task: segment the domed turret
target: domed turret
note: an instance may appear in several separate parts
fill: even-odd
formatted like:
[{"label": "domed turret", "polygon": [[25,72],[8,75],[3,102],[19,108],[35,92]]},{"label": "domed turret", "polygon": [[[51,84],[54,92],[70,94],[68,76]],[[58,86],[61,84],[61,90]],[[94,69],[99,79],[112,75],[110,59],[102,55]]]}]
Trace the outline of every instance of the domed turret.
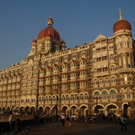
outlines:
[{"label": "domed turret", "polygon": [[120,30],[124,30],[122,29],[126,30],[124,29],[129,30],[131,31],[131,26],[129,22],[124,19],[122,19],[122,17],[121,10],[119,11],[120,13],[120,19],[115,23],[113,27],[113,31],[114,33]]},{"label": "domed turret", "polygon": [[32,42],[32,44],[38,43],[37,42],[36,36],[35,38]]}]

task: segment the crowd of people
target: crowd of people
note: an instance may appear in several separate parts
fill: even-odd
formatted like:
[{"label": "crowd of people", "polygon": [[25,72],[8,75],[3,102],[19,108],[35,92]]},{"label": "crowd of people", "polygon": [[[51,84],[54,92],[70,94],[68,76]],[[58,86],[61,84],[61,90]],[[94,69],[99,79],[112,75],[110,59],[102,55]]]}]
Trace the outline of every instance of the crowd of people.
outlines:
[{"label": "crowd of people", "polygon": [[[64,126],[69,127],[71,126],[71,122],[73,121],[71,117],[67,114],[66,115],[63,113],[62,112],[59,116],[53,115],[51,114],[53,113],[48,114],[44,113],[34,113],[33,115],[33,119],[39,119],[41,124],[48,122],[57,121],[61,121],[63,127]],[[127,119],[124,115],[120,116],[119,112],[117,115],[117,116],[113,113],[108,113],[108,114],[106,117],[103,113],[99,113],[101,114],[96,115],[94,119],[92,120],[95,120],[99,125],[104,123],[108,123],[106,122],[110,123],[114,121],[115,120],[117,120],[121,126],[121,131],[125,130],[126,132],[127,130],[127,128],[126,123]],[[16,130],[16,128],[18,128],[17,131],[20,132],[19,121],[20,120],[16,120],[16,123],[14,129],[12,129],[12,124],[13,116],[12,112],[10,112],[9,119],[9,123],[10,131],[12,132]],[[83,122],[84,122],[86,127],[88,126],[88,122],[89,124],[91,120],[86,117],[88,116],[84,116],[83,118]]]}]

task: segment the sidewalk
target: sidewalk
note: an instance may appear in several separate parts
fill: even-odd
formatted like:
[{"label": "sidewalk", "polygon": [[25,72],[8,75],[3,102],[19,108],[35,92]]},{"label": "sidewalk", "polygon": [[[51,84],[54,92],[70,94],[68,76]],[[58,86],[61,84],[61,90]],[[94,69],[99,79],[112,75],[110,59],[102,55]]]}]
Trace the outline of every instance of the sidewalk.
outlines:
[{"label": "sidewalk", "polygon": [[85,127],[85,123],[71,122],[72,126],[70,127],[68,127],[62,126],[61,122],[51,122],[53,123],[43,124],[42,124],[35,126],[25,128],[25,132],[27,129],[27,133],[15,133],[11,135],[25,135],[23,134],[32,135],[90,135],[88,134],[95,135],[126,135],[133,135],[135,133],[135,129],[127,127],[127,131],[121,131],[121,126],[119,125],[111,124],[107,124],[98,126],[97,124],[88,124],[88,127]]}]

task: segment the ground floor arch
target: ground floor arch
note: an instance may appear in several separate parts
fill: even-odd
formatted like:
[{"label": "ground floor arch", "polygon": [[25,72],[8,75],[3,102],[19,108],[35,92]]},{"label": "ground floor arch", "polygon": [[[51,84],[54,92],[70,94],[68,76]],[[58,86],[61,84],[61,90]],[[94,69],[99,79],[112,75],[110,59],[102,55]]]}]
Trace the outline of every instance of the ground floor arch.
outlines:
[{"label": "ground floor arch", "polygon": [[48,115],[51,113],[51,109],[48,105],[45,109],[45,113]]},{"label": "ground floor arch", "polygon": [[75,114],[75,113],[78,109],[78,107],[74,105],[70,108],[70,114]]},{"label": "ground floor arch", "polygon": [[88,115],[88,107],[85,105],[83,105],[79,107],[79,114],[80,116],[84,116]]},{"label": "ground floor arch", "polygon": [[31,114],[34,114],[36,110],[35,107],[31,107]]}]

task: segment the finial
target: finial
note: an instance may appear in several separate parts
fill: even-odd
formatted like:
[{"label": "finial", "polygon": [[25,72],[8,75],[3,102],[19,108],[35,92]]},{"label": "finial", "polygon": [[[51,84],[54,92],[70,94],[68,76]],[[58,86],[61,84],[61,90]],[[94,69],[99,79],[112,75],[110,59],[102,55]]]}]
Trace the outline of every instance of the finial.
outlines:
[{"label": "finial", "polygon": [[119,11],[120,19],[122,19],[121,9],[119,7]]},{"label": "finial", "polygon": [[51,16],[51,14],[49,18],[53,18]]},{"label": "finial", "polygon": [[36,40],[36,35],[35,38]]}]

